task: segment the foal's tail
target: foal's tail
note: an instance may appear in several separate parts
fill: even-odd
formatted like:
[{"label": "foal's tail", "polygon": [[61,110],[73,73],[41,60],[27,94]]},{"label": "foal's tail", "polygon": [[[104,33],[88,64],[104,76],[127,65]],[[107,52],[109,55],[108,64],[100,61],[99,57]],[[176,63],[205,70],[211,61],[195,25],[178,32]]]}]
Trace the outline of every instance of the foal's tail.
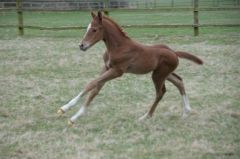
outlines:
[{"label": "foal's tail", "polygon": [[176,53],[178,57],[182,58],[187,59],[196,63],[200,65],[204,64],[203,63],[203,61],[199,58],[189,53],[180,51],[176,51],[175,53]]}]

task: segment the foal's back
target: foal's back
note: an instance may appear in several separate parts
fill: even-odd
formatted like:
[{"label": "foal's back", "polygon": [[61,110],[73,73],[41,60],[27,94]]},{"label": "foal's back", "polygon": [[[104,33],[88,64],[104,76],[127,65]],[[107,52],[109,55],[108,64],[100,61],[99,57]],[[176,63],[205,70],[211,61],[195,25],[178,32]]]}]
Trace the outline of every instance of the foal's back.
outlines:
[{"label": "foal's back", "polygon": [[127,70],[127,72],[138,74],[142,74],[150,72],[157,69],[159,66],[169,67],[170,70],[173,70],[177,67],[178,63],[178,58],[176,54],[170,49],[165,45],[154,45],[150,46],[141,44],[133,41],[129,52],[132,56],[132,59]]}]

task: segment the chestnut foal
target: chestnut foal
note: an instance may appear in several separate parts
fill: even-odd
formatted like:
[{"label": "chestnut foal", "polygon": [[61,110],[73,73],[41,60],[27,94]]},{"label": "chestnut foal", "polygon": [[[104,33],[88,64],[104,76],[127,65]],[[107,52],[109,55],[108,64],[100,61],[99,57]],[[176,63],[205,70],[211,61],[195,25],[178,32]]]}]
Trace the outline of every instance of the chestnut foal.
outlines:
[{"label": "chestnut foal", "polygon": [[75,115],[71,117],[69,124],[71,125],[75,123],[78,117],[84,114],[85,110],[90,104],[90,103],[107,81],[120,77],[125,73],[144,74],[152,72],[152,78],[156,91],[156,97],[148,112],[139,119],[142,120],[146,118],[152,117],[156,107],[166,91],[165,80],[172,82],[179,90],[183,98],[184,107],[183,111],[183,115],[186,115],[191,110],[181,77],[172,72],[178,67],[178,56],[192,61],[199,64],[203,64],[201,60],[195,56],[185,52],[178,52],[174,51],[165,45],[157,45],[149,46],[138,43],[129,38],[122,30],[118,24],[108,17],[104,16],[99,11],[97,16],[92,11],[92,22],[88,25],[86,33],[80,45],[81,50],[85,51],[99,41],[103,40],[107,49],[103,57],[105,64],[99,77],[87,84],[84,90],[79,93],[78,95],[65,105],[61,107],[58,111],[59,114],[63,114],[78,102],[78,100],[89,92],[91,92],[85,103]]}]

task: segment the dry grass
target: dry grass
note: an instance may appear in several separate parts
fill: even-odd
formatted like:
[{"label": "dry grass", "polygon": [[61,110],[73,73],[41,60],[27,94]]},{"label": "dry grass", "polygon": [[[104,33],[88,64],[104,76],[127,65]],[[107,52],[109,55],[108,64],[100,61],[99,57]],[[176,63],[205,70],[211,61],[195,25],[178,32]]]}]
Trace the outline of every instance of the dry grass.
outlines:
[{"label": "dry grass", "polygon": [[[240,34],[236,34],[203,36],[196,38],[190,36],[180,37],[165,37],[154,40],[150,39],[140,39],[140,41],[149,40],[153,43],[169,43],[172,48],[192,52],[203,58],[205,62],[204,66],[200,67],[181,59],[180,68],[176,71],[184,78],[186,87],[194,113],[186,119],[181,119],[181,99],[177,90],[171,84],[167,84],[168,91],[159,106],[153,118],[144,122],[138,122],[137,118],[147,111],[148,105],[154,98],[154,89],[149,75],[139,76],[128,74],[120,79],[108,83],[93,103],[86,116],[80,119],[73,128],[67,128],[67,119],[77,111],[78,106],[59,119],[55,111],[80,91],[87,82],[97,76],[102,64],[102,54],[104,50],[103,44],[98,44],[85,53],[79,51],[77,45],[80,38],[35,38],[17,38],[1,40],[0,57],[0,91],[1,95],[0,120],[0,158],[30,158],[34,159],[45,158],[78,158],[85,159],[102,158],[106,159],[121,158],[174,158],[184,159],[201,158],[227,158],[236,159],[240,157],[240,148],[239,101],[240,95],[239,86]],[[226,38],[223,43],[222,38]]]}]

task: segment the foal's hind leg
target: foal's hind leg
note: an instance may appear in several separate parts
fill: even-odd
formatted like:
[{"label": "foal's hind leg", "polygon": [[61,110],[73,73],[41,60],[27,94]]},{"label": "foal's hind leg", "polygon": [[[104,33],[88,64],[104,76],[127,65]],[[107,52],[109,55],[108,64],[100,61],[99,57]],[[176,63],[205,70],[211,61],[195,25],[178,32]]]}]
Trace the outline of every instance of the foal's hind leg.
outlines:
[{"label": "foal's hind leg", "polygon": [[140,118],[138,119],[140,120],[144,120],[144,119],[152,117],[153,114],[159,102],[162,98],[166,91],[166,88],[164,83],[165,81],[166,76],[165,74],[167,73],[163,74],[161,74],[165,72],[161,72],[161,70],[160,68],[159,70],[155,70],[152,75],[152,79],[156,90],[156,95],[155,100],[150,109],[147,113]]},{"label": "foal's hind leg", "polygon": [[186,117],[189,112],[191,112],[191,109],[188,98],[185,91],[184,84],[181,77],[178,75],[174,73],[170,74],[167,78],[167,80],[174,84],[177,88],[178,88],[183,100],[183,117]]}]

